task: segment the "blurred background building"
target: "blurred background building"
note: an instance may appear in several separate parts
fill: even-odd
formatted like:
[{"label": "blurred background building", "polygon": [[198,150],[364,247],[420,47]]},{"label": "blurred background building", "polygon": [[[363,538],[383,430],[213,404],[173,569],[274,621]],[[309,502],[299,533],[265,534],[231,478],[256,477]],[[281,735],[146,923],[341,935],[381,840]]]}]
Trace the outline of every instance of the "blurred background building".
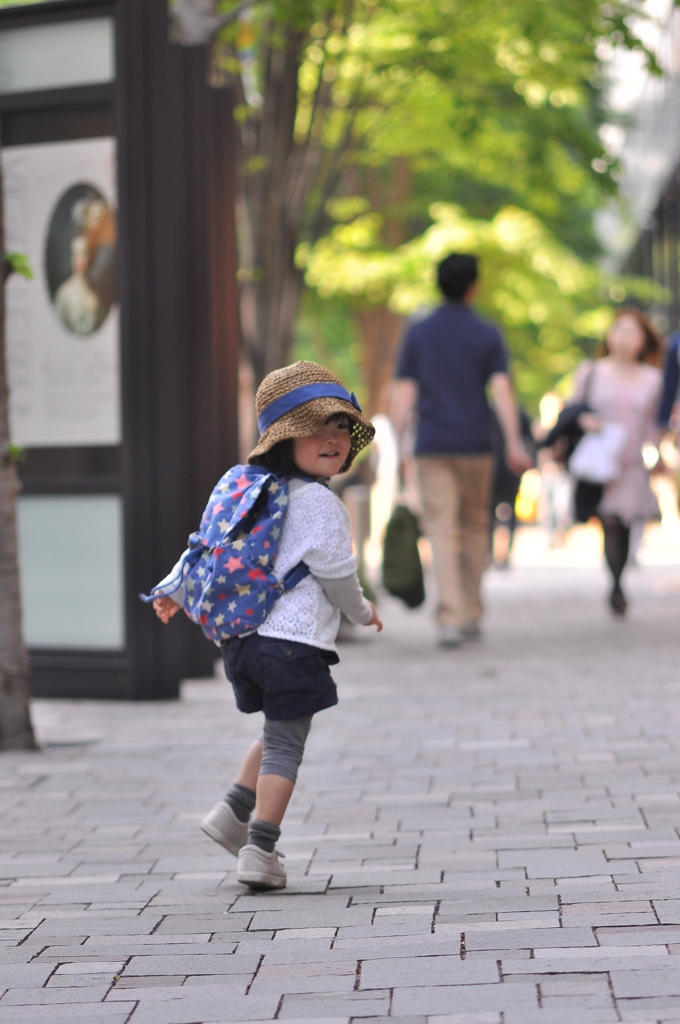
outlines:
[{"label": "blurred background building", "polygon": [[667,332],[676,331],[680,325],[679,237],[680,149],[680,10],[668,0],[652,0],[645,6],[650,20],[636,23],[635,29],[655,54],[660,73],[655,74],[646,69],[642,53],[618,51],[610,56],[609,106],[620,122],[604,128],[605,138],[621,162],[620,193],[616,215],[607,209],[599,217],[600,237],[613,258],[613,264],[627,273],[650,278],[667,289],[666,301],[657,303],[657,319]]}]

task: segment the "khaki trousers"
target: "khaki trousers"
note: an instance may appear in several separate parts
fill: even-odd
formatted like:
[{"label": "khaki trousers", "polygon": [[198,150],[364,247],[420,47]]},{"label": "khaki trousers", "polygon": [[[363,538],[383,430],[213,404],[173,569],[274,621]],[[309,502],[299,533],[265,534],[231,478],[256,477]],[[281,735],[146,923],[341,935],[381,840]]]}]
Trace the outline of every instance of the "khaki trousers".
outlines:
[{"label": "khaki trousers", "polygon": [[437,618],[441,625],[455,624],[460,627],[479,620],[483,612],[480,590],[482,574],[488,563],[490,541],[489,532],[489,501],[494,461],[493,455],[425,455],[417,457],[418,474],[424,513],[424,527],[432,548],[433,563],[439,596]]}]

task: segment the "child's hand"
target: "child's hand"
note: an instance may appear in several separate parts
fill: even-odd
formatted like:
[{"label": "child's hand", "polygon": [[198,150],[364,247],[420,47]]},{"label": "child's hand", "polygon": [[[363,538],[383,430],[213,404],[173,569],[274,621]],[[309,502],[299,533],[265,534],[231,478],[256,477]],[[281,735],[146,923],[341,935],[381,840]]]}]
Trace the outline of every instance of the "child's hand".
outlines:
[{"label": "child's hand", "polygon": [[153,607],[159,619],[165,624],[180,610],[180,606],[169,597],[157,597],[153,602]]},{"label": "child's hand", "polygon": [[373,612],[372,618],[364,625],[368,626],[375,625],[379,633],[383,628],[383,624],[378,615],[374,604],[369,601],[371,607]]}]

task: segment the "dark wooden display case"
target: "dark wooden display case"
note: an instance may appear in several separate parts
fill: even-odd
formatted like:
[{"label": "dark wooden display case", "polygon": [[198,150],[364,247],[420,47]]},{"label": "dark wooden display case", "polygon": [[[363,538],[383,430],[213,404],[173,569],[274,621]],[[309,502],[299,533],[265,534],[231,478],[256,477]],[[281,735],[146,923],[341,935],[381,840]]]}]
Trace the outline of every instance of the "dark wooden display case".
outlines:
[{"label": "dark wooden display case", "polygon": [[48,3],[0,10],[0,29],[109,15],[115,19],[116,82],[0,96],[4,146],[110,136],[117,140],[121,378],[123,441],[119,447],[29,448],[20,471],[25,494],[121,494],[124,502],[125,601],[126,646],[123,651],[57,650],[31,650],[33,694],[43,696],[161,699],[176,698],[181,678],[211,674],[217,652],[187,620],[163,627],[137,597],[168,571],[197,523],[213,483],[237,458],[237,388],[239,337],[234,216],[234,134],[231,91],[208,86],[208,53],[204,47],[185,48],[169,43],[166,0],[57,0]]}]

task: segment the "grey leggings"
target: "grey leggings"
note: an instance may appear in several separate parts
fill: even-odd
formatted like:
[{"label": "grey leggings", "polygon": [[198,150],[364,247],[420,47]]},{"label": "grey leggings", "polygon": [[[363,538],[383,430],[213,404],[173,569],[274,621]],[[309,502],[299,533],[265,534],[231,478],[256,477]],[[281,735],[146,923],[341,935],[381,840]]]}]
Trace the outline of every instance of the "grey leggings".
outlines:
[{"label": "grey leggings", "polygon": [[311,726],[312,716],[289,720],[275,720],[265,718],[265,725],[260,740],[263,746],[262,759],[259,774],[269,774],[281,776],[295,783],[297,778],[297,774],[304,752],[305,742]]}]

